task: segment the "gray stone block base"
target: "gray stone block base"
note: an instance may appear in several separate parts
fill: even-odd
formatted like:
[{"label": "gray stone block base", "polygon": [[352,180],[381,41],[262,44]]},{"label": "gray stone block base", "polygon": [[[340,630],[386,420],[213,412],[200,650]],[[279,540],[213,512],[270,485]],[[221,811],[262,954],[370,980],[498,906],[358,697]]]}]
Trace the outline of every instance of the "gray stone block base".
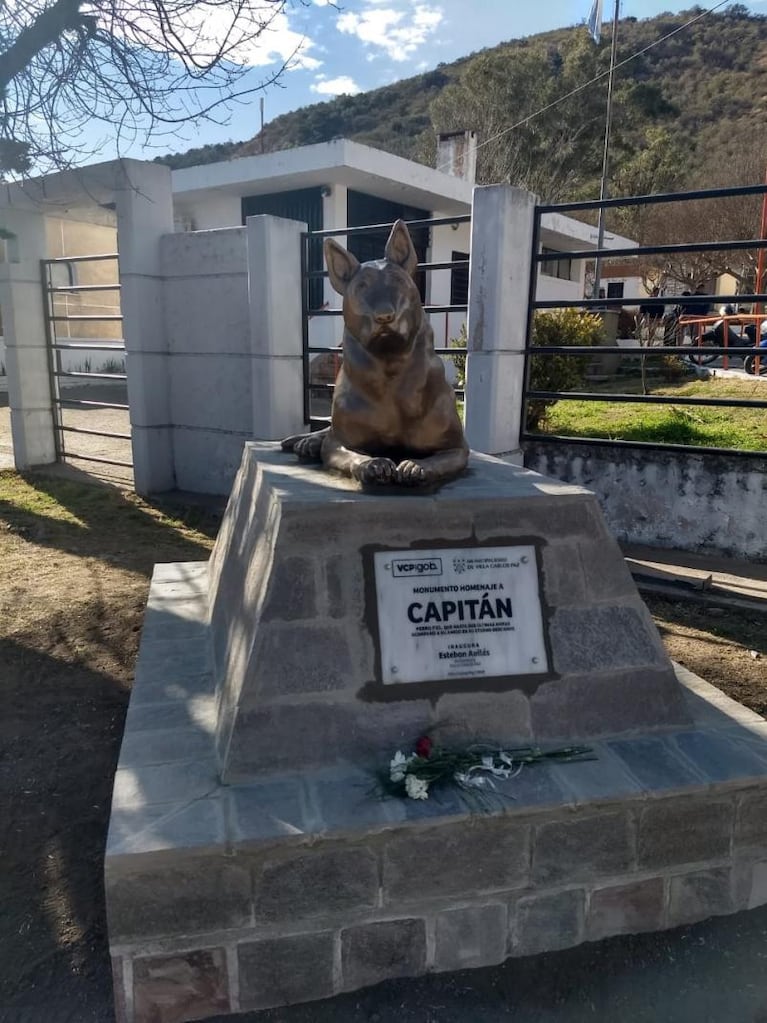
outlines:
[{"label": "gray stone block base", "polygon": [[301,771],[301,736],[288,746],[282,771],[237,785],[220,784],[215,755],[216,707],[207,640],[207,565],[156,566],[115,786],[106,859],[106,894],[118,1023],[170,1023],[327,997],[390,978],[501,963],[505,958],[558,949],[617,934],[666,928],[767,903],[767,723],[687,672],[677,668],[692,723],[684,729],[595,740],[596,762],[532,767],[507,784],[507,800],[481,814],[452,795],[422,803],[378,800],[370,772],[345,764]]},{"label": "gray stone block base", "polygon": [[[631,731],[685,726],[690,722],[668,656],[592,493],[473,452],[467,473],[432,493],[361,492],[356,484],[295,460],[270,443],[246,444],[241,464],[210,562],[210,621],[218,697],[217,750],[223,776],[229,783],[248,780],[258,773],[293,769],[294,747],[300,745],[304,766],[318,769],[341,763],[371,764],[414,734],[441,728],[454,741],[486,740],[516,746],[531,742],[564,742]],[[526,675],[472,676],[424,683],[418,676],[395,686],[384,682],[373,564],[374,551],[521,546],[533,548],[544,635],[545,671]],[[411,627],[402,613],[403,638]],[[538,600],[529,590],[522,601]]]}]

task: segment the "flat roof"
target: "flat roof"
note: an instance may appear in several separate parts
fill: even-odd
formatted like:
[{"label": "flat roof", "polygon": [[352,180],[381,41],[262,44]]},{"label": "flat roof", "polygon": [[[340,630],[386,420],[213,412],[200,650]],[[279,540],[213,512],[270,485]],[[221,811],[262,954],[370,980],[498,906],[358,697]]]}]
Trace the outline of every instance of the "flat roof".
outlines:
[{"label": "flat roof", "polygon": [[468,182],[412,161],[345,139],[336,139],[329,142],[175,170],[172,174],[173,197],[181,201],[201,199],[212,190],[240,196],[256,195],[317,186],[339,184],[403,204],[446,213],[466,213],[470,211],[473,186]]}]

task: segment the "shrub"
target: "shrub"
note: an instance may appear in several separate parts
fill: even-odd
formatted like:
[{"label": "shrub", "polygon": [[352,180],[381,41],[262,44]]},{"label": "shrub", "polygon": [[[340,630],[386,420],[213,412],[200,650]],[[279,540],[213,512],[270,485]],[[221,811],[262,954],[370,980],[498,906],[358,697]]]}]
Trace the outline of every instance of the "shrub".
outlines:
[{"label": "shrub", "polygon": [[456,371],[455,386],[462,390],[465,386],[466,360],[467,338],[466,326],[464,322],[461,326],[458,336],[449,340],[449,347],[463,350],[463,354],[448,356],[452,361]]},{"label": "shrub", "polygon": [[[545,311],[537,311],[534,317],[532,339],[532,346],[592,346],[600,344],[604,339],[604,328],[599,316],[570,308]],[[529,385],[531,390],[565,391],[575,389],[583,383],[586,371],[593,356],[556,355],[530,356],[530,368]],[[539,427],[546,417],[548,409],[556,403],[556,399],[531,400],[527,407],[527,429],[533,430]]]}]

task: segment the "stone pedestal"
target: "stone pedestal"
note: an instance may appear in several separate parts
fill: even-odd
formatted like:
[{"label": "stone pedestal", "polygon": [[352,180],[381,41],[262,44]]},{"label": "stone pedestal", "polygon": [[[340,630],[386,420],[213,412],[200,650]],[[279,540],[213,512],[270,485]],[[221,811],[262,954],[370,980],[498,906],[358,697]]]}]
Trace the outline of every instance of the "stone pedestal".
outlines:
[{"label": "stone pedestal", "polygon": [[[474,458],[470,474],[430,496],[367,495],[262,445],[248,445],[211,564],[156,565],[114,789],[105,870],[105,887],[118,1023],[172,1023],[323,998],[391,978],[481,966],[617,934],[672,927],[767,902],[767,723],[669,662],[590,493],[486,458]],[[543,662],[526,675],[469,675],[440,680],[391,682],[381,658],[374,555],[384,552],[391,576],[407,571],[407,551],[470,551],[412,559],[434,574],[440,561],[469,576],[472,550],[490,552],[505,547],[532,549],[542,614]],[[499,785],[497,804],[482,814],[456,790],[425,802],[379,799],[372,770],[435,726],[448,736],[511,741],[588,739],[596,761],[536,766]],[[511,604],[532,593],[528,577]],[[404,632],[401,667],[413,635]]]},{"label": "stone pedestal", "polygon": [[[487,456],[473,455],[468,473],[429,495],[361,491],[353,484],[313,467],[303,467],[270,445],[248,444],[210,564],[211,633],[219,697],[217,748],[224,780],[244,779],[258,772],[291,769],[298,745],[304,767],[370,763],[430,729],[442,738],[495,741],[509,745],[575,739],[683,724],[688,720],[672,667],[615,541],[608,534],[595,498],[587,490],[550,480]],[[495,602],[491,572],[449,574],[455,551],[493,554],[503,547],[527,552],[533,579],[514,597],[513,620],[520,619],[520,633],[503,634],[513,646],[524,639],[526,605],[540,600],[545,652],[520,673],[420,681],[402,669],[403,682],[394,684],[381,642],[375,568],[377,553],[445,550],[431,570],[414,559],[401,586],[413,594],[415,619],[425,618],[433,597],[439,617],[444,599],[475,598],[475,616],[485,593]],[[405,647],[416,630],[403,612],[399,622]],[[493,634],[477,633],[486,647]],[[455,646],[469,634],[456,630]],[[465,588],[461,579],[481,579]]]}]

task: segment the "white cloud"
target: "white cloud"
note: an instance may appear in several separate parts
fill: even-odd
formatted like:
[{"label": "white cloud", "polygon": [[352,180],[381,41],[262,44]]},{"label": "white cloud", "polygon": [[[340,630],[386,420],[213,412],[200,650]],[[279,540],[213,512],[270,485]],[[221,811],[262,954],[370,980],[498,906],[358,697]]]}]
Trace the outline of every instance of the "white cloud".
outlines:
[{"label": "white cloud", "polygon": [[264,66],[278,62],[287,62],[290,70],[301,69],[314,70],[322,66],[322,61],[310,56],[308,52],[314,45],[311,39],[291,29],[287,15],[283,13],[275,15],[268,29],[249,46],[238,53],[238,58],[245,64],[251,66]]},{"label": "white cloud", "polygon": [[444,16],[443,10],[439,7],[426,4],[418,4],[408,10],[398,9],[394,6],[381,6],[382,0],[368,0],[368,7],[360,13],[344,12],[337,20],[336,24],[339,31],[356,37],[367,46],[381,48],[393,61],[402,62],[408,59],[424,45],[442,21]]},{"label": "white cloud", "polygon": [[[311,39],[292,29],[287,15],[280,11],[271,17],[268,27],[259,32],[260,22],[257,13],[239,9],[234,5],[217,4],[209,2],[192,5],[184,12],[183,23],[178,19],[172,22],[172,32],[191,53],[201,58],[212,57],[224,46],[226,59],[250,67],[261,67],[285,63],[289,70],[302,69],[315,70],[322,66],[322,62],[308,53],[315,45]],[[118,13],[134,31],[126,31],[127,38],[142,45],[149,45],[160,36],[154,20],[136,13],[130,0],[117,0],[115,6]]]},{"label": "white cloud", "polygon": [[361,87],[349,76],[343,75],[331,79],[327,79],[323,76],[319,76],[318,80],[310,87],[311,91],[323,95],[330,95],[335,96],[343,94],[352,95],[361,92]]}]

